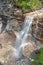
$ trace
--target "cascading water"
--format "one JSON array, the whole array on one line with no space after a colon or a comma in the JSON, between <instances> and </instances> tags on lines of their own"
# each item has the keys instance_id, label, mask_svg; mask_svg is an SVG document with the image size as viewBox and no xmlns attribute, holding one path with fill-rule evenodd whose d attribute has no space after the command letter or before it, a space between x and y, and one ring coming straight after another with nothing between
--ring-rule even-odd
<instances>
[{"instance_id":1,"label":"cascading water","mask_svg":"<svg viewBox=\"0 0 43 65\"><path fill-rule=\"evenodd\" d=\"M22 55L22 48L24 48L24 46L28 45L26 41L26 40L28 36L28 32L29 34L30 35L29 31L30 32L31 25L33 20L33 17L31 17L27 16L25 19L23 27L23 29L18 33L15 43L16 48L13 49L13 56L14 54L17 59L21 57Z\"/></svg>"}]
</instances>

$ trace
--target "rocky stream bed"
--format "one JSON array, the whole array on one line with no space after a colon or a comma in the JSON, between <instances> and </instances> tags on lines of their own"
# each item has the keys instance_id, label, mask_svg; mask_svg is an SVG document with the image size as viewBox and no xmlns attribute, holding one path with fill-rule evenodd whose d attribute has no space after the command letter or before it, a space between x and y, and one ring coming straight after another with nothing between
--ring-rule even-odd
<instances>
[{"instance_id":1,"label":"rocky stream bed","mask_svg":"<svg viewBox=\"0 0 43 65\"><path fill-rule=\"evenodd\" d=\"M39 21L37 27L38 25L38 29L36 31L38 32L35 32L36 27L34 26L36 26L37 14L36 15L33 14L36 14L34 12L31 14L29 16L32 15L34 15L34 17L36 17L36 19L34 21L34 23L32 23L31 30L30 32L32 36L27 38L27 42L31 42L32 44L33 45L29 45L29 44L24 47L22 51L22 55L21 58L20 58L16 60L15 61L16 57L14 56L11 57L11 53L13 53L12 50L15 46L15 44L16 36L17 36L19 31L21 31L24 23L24 20L21 21L18 16L18 19L20 20L15 19L13 15L13 18L11 18L9 19L8 17L7 24L7 26L5 21L5 26L6 27L3 26L0 31L0 65L30 65L30 61L29 57L32 58L30 57L34 55L31 55L33 51L37 48L43 47L43 29L42 31L43 27L43 9L42 12L40 10L39 13L41 12L41 15L39 15L39 18L40 20ZM0 25L2 25L2 22L4 25L3 21L4 23L5 19L7 19L7 18L5 15L6 18L4 19L3 20L2 16L0 16ZM28 14L27 12L27 15L23 15L26 16L28 16ZM42 19L40 19L40 17L41 18L42 15ZM35 33L36 36L34 36ZM23 19L25 19L24 17ZM17 15L16 14L16 16L17 16ZM3 17L4 17L4 16L3 15ZM21 19L22 19L22 18L21 17ZM1 32L1 30L2 30L2 31ZM39 35L38 36L38 34L39 34ZM19 50L18 49L18 51L19 51Z\"/></svg>"}]
</instances>

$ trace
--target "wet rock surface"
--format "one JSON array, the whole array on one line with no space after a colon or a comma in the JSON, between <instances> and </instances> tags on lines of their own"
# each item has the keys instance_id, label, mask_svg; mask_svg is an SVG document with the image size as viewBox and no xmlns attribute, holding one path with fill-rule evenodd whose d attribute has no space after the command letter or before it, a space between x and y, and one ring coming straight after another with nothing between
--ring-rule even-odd
<instances>
[{"instance_id":1,"label":"wet rock surface","mask_svg":"<svg viewBox=\"0 0 43 65\"><path fill-rule=\"evenodd\" d=\"M32 52L36 49L36 45L35 44L31 45L29 45L29 44L25 46L23 50L23 55L28 58ZM31 44L31 43L30 42L30 44Z\"/></svg>"},{"instance_id":2,"label":"wet rock surface","mask_svg":"<svg viewBox=\"0 0 43 65\"><path fill-rule=\"evenodd\" d=\"M17 32L21 30L24 22L24 21L19 21L13 18L7 21L7 24L6 27L3 32L0 34L0 61L3 65L28 65L29 64L29 59L28 58L30 55L36 49L36 44L34 44L35 42L32 42L27 45L23 48L22 53L23 56L20 59L16 60L16 57L11 55L12 54L12 49L15 47L13 46L15 42L16 39ZM4 15L6 13L12 15L12 14L17 15L20 14L20 17L22 14L21 10L19 11L19 10L15 9L15 11L13 9L11 11L9 11L9 8L8 9L5 9L3 8L4 10L3 11L4 11ZM39 25L38 26L40 27L41 26L42 29L43 25L39 23ZM40 30L40 28L38 29L39 30L38 32L39 32L37 35L40 33L41 30ZM28 39L28 42L30 42L31 40ZM35 25L35 22L32 24ZM42 35L43 35L43 32L41 32ZM31 45L31 43L34 43ZM37 44L38 42L36 42ZM19 20L19 17L18 17ZM15 12L16 11L16 13ZM14 11L14 12L13 11ZM17 18L17 17L16 17ZM16 31L16 32L15 31ZM34 31L33 31L34 32ZM40 35L39 36L40 36ZM30 45L29 45L30 44ZM41 45L40 45L41 46ZM11 53L11 54L10 54ZM16 61L15 61L16 60Z\"/></svg>"},{"instance_id":3,"label":"wet rock surface","mask_svg":"<svg viewBox=\"0 0 43 65\"><path fill-rule=\"evenodd\" d=\"M20 59L14 62L9 62L4 65L28 65L29 63L29 59L27 58L24 58Z\"/></svg>"},{"instance_id":4,"label":"wet rock surface","mask_svg":"<svg viewBox=\"0 0 43 65\"><path fill-rule=\"evenodd\" d=\"M0 61L1 63L4 63L4 57L14 47L12 45L16 37L14 33L13 30L15 31L15 30L17 31L17 27L19 31L20 26L17 26L20 25L18 24L17 20L15 20L15 19L11 20L11 22L10 23L8 23L8 25L6 26L6 29L4 29L4 31L0 34ZM12 22L13 22L13 23ZM7 27L8 26L8 27Z\"/></svg>"},{"instance_id":5,"label":"wet rock surface","mask_svg":"<svg viewBox=\"0 0 43 65\"><path fill-rule=\"evenodd\" d=\"M28 58L30 55L36 49L36 45L34 45L35 42L32 42L25 46L23 49L22 54L23 56L22 56L21 58L15 61L16 58L12 56L11 58L10 53L12 53L12 50L14 47L13 47L14 40L16 39L16 35L18 34L16 33L16 35L15 35L15 30L17 33L19 31L22 29L23 22L20 21L17 21L17 20L13 19L8 22L7 26L6 26L6 29L3 31L3 33L0 34L0 62L5 65L28 65L29 64L29 59ZM27 41L29 42L29 41L31 41L31 40L29 40L29 37ZM34 43L31 45L31 43ZM29 45L30 44L30 46ZM22 57L24 57L22 58ZM7 59L7 58L9 58ZM37 42L36 42L37 43ZM9 57L8 57L9 56Z\"/></svg>"},{"instance_id":6,"label":"wet rock surface","mask_svg":"<svg viewBox=\"0 0 43 65\"><path fill-rule=\"evenodd\" d=\"M33 28L34 26L33 31L33 36L38 40L43 43L43 19L42 17L40 21L40 18L37 23L33 24L34 25Z\"/></svg>"},{"instance_id":7,"label":"wet rock surface","mask_svg":"<svg viewBox=\"0 0 43 65\"><path fill-rule=\"evenodd\" d=\"M22 21L18 21L14 19L10 20L7 24L6 28L4 29L4 31L0 34L0 62L5 65L28 65L28 59L27 56L29 56L29 53L28 54L29 50L28 49L29 48L29 45L25 47L22 52L22 54L24 56L24 59L20 58L19 60L16 61L13 60L16 59L16 57L10 57L10 53L12 53L12 50L14 47L13 46L14 41L16 39L15 30L16 32L20 31L22 29L23 22ZM7 60L7 57L8 57L8 60ZM13 59L13 58L15 58ZM32 47L33 48L33 47ZM25 49L26 48L26 49ZM8 56L9 56L9 57ZM9 58L10 57L10 58ZM25 57L26 57L26 58ZM13 61L14 61L14 62ZM7 63L6 63L7 62Z\"/></svg>"}]
</instances>

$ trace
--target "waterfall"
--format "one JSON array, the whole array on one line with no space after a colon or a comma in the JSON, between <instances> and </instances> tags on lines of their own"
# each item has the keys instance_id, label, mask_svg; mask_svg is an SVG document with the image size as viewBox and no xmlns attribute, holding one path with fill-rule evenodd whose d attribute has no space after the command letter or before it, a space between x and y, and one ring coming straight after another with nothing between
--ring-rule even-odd
<instances>
[{"instance_id":1,"label":"waterfall","mask_svg":"<svg viewBox=\"0 0 43 65\"><path fill-rule=\"evenodd\" d=\"M33 20L33 17L26 16L22 30L19 32L18 33L15 43L16 48L13 49L13 54L14 54L16 58L20 58L22 55L22 48L25 48L23 47L27 45L26 40L28 36L29 33L30 35L29 31L30 32L31 25Z\"/></svg>"}]
</instances>

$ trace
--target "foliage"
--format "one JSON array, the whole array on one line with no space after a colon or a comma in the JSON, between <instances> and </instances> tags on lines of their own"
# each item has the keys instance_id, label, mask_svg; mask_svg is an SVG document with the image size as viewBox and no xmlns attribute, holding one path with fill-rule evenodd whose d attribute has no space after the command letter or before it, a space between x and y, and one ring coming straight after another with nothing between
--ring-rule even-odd
<instances>
[{"instance_id":1,"label":"foliage","mask_svg":"<svg viewBox=\"0 0 43 65\"><path fill-rule=\"evenodd\" d=\"M30 11L35 9L40 6L41 6L41 3L43 0L41 0L41 2L38 0L8 0L8 2L14 5L14 4L18 6L22 7L23 10L29 10L27 11L31 10Z\"/></svg>"},{"instance_id":2,"label":"foliage","mask_svg":"<svg viewBox=\"0 0 43 65\"><path fill-rule=\"evenodd\" d=\"M43 0L39 0L42 4L42 8L43 6Z\"/></svg>"},{"instance_id":3,"label":"foliage","mask_svg":"<svg viewBox=\"0 0 43 65\"><path fill-rule=\"evenodd\" d=\"M37 54L34 58L34 61L30 64L33 65L43 65L43 48L38 51L39 52L38 55Z\"/></svg>"}]
</instances>

